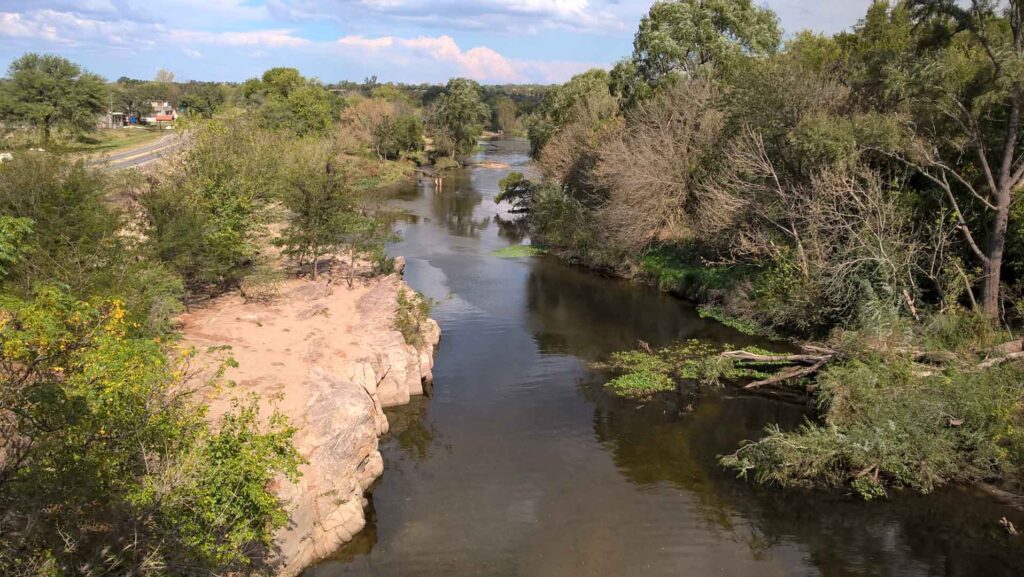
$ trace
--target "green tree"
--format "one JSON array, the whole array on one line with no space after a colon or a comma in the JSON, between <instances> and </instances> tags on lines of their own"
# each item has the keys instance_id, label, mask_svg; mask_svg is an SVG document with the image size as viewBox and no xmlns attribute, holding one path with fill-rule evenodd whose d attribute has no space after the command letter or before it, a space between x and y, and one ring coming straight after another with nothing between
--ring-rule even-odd
<instances>
[{"instance_id":1,"label":"green tree","mask_svg":"<svg viewBox=\"0 0 1024 577\"><path fill-rule=\"evenodd\" d=\"M108 108L107 89L101 77L84 71L80 66L58 56L28 53L11 63L8 72L8 81L0 84L0 118L10 122L22 122L37 127L41 132L44 142L49 140L53 129L63 127L78 132L84 132L95 128L97 116Z\"/></svg>"},{"instance_id":2,"label":"green tree","mask_svg":"<svg viewBox=\"0 0 1024 577\"><path fill-rule=\"evenodd\" d=\"M518 128L518 110L515 101L508 97L500 97L494 103L494 114L493 125L504 134L513 134Z\"/></svg>"},{"instance_id":3,"label":"green tree","mask_svg":"<svg viewBox=\"0 0 1024 577\"><path fill-rule=\"evenodd\" d=\"M634 41L633 58L640 76L653 86L677 72L690 76L709 69L721 72L742 55L764 56L774 53L781 43L781 32L777 18L771 10L754 5L753 0L674 0L656 2L642 20Z\"/></svg>"},{"instance_id":4,"label":"green tree","mask_svg":"<svg viewBox=\"0 0 1024 577\"><path fill-rule=\"evenodd\" d=\"M213 83L201 83L194 86L187 86L180 100L180 108L187 113L196 115L205 118L212 118L214 114L226 100L224 90L220 85Z\"/></svg>"},{"instance_id":5,"label":"green tree","mask_svg":"<svg viewBox=\"0 0 1024 577\"><path fill-rule=\"evenodd\" d=\"M474 81L463 78L455 78L448 81L444 92L435 104L431 112L429 125L435 140L435 146L445 147L452 158L469 154L476 146L484 125L490 117L490 110L481 100L479 85Z\"/></svg>"},{"instance_id":6,"label":"green tree","mask_svg":"<svg viewBox=\"0 0 1024 577\"><path fill-rule=\"evenodd\" d=\"M261 79L264 89L267 93L286 98L295 90L306 84L306 80L296 68L277 67L265 71Z\"/></svg>"},{"instance_id":7,"label":"green tree","mask_svg":"<svg viewBox=\"0 0 1024 577\"><path fill-rule=\"evenodd\" d=\"M575 110L578 106L591 100L608 97L610 93L610 80L608 72L602 69L592 69L583 73L577 74L564 84L551 90L545 97L538 115L532 120L527 132L531 143L531 154L536 157L556 131L570 121Z\"/></svg>"},{"instance_id":8,"label":"green tree","mask_svg":"<svg viewBox=\"0 0 1024 577\"><path fill-rule=\"evenodd\" d=\"M219 290L234 287L250 270L257 258L270 216L269 204L282 187L281 153L289 141L282 136L260 128L243 118L209 121L192 132L190 145L181 168L140 196L146 219L148 244L154 255L180 273L190 291Z\"/></svg>"},{"instance_id":9,"label":"green tree","mask_svg":"<svg viewBox=\"0 0 1024 577\"><path fill-rule=\"evenodd\" d=\"M298 260L300 264L308 261L312 267L313 280L318 279L320 262L323 256L346 249L349 255L349 283L352 283L357 256L370 249L375 240L380 238L380 224L362 209L357 191L345 169L339 162L331 148L319 143L311 143L298 150L295 159L291 161L286 186L281 197L289 213L286 227L277 243L284 247L285 254Z\"/></svg>"},{"instance_id":10,"label":"green tree","mask_svg":"<svg viewBox=\"0 0 1024 577\"><path fill-rule=\"evenodd\" d=\"M26 240L33 230L34 223L31 219L0 215L0 280L4 279L10 272L10 268L22 261L29 249Z\"/></svg>"},{"instance_id":11,"label":"green tree","mask_svg":"<svg viewBox=\"0 0 1024 577\"><path fill-rule=\"evenodd\" d=\"M916 0L907 4L921 34L912 52L891 62L878 82L898 96L901 110L909 117L905 125L908 143L892 155L913 168L937 190L956 220L969 254L981 265L981 308L993 319L1000 313L1002 276L1008 223L1015 198L1024 182L1024 134L1021 117L1024 100L1024 1L1016 0L1000 3L987 0L973 0L966 9L953 1L928 2ZM865 56L857 55L870 69L878 51L872 50ZM890 21L901 17L900 7L890 12ZM873 28L866 25L860 34L870 35Z\"/></svg>"},{"instance_id":12,"label":"green tree","mask_svg":"<svg viewBox=\"0 0 1024 577\"><path fill-rule=\"evenodd\" d=\"M385 116L374 129L373 134L374 147L382 158L392 159L397 158L403 153L421 150L423 146L423 128L421 120L412 113L399 116Z\"/></svg>"},{"instance_id":13,"label":"green tree","mask_svg":"<svg viewBox=\"0 0 1024 577\"><path fill-rule=\"evenodd\" d=\"M638 103L650 97L654 89L640 76L635 62L629 58L618 61L609 73L609 87L612 94L619 98L622 109L627 110L635 108Z\"/></svg>"},{"instance_id":14,"label":"green tree","mask_svg":"<svg viewBox=\"0 0 1024 577\"><path fill-rule=\"evenodd\" d=\"M263 127L270 129L287 129L298 135L323 134L331 125L336 112L331 95L324 86L317 81L303 77L297 69L280 67L267 70L260 79L250 79L243 84L241 90L243 97L249 106L255 109Z\"/></svg>"}]
</instances>

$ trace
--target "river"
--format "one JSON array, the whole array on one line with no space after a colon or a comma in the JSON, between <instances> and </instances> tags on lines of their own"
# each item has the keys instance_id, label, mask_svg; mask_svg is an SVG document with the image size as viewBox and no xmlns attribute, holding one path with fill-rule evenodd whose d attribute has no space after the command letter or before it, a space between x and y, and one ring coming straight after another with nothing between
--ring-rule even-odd
<instances>
[{"instance_id":1,"label":"river","mask_svg":"<svg viewBox=\"0 0 1024 577\"><path fill-rule=\"evenodd\" d=\"M611 397L601 389L606 377L587 367L611 352L635 347L638 338L657 346L688 338L743 345L749 339L715 322L699 318L691 305L650 289L601 277L546 257L503 259L491 253L522 240L494 200L500 179L511 170L530 172L526 141L488 141L476 160L507 164L512 168L472 168L446 178L442 194L430 182L400 188L395 202L410 213L392 253L406 255L408 283L439 302L433 314L443 328L432 395L387 412L392 432L380 441L386 470L372 492L368 528L334 557L308 570L305 577L374 576L633 576L662 575L991 576L1024 576L1024 541L1008 537L997 522L1004 514L1022 526L1022 516L968 489L948 488L926 497L901 493L886 501L866 503L838 494L771 489L740 480L716 464L717 456L734 450L742 440L757 438L769 423L794 428L808 416L801 406L729 392L692 399L669 398L643 404Z\"/></svg>"}]
</instances>

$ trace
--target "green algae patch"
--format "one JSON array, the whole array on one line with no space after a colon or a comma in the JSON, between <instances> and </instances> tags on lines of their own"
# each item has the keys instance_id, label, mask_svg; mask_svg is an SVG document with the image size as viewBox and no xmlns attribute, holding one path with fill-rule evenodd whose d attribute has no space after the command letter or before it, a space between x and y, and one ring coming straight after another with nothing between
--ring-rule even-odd
<instances>
[{"instance_id":1,"label":"green algae patch","mask_svg":"<svg viewBox=\"0 0 1024 577\"><path fill-rule=\"evenodd\" d=\"M619 375L606 383L606 388L618 396L633 398L645 398L658 393L674 391L678 385L689 383L694 384L699 388L717 388L727 381L767 378L767 374L761 370L767 363L756 363L735 360L721 356L722 352L729 349L728 345L718 346L694 340L690 340L656 350L645 346L641 349L613 353L605 362L594 364L594 368L611 371ZM759 350L747 346L747 350Z\"/></svg>"},{"instance_id":2,"label":"green algae patch","mask_svg":"<svg viewBox=\"0 0 1024 577\"><path fill-rule=\"evenodd\" d=\"M545 249L530 245L513 245L491 252L490 255L502 258L525 258L542 255L546 253Z\"/></svg>"}]
</instances>

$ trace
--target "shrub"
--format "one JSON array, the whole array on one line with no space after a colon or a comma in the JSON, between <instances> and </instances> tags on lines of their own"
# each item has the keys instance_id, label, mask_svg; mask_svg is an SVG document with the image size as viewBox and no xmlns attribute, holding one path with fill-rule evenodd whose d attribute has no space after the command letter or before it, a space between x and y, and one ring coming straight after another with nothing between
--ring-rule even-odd
<instances>
[{"instance_id":1,"label":"shrub","mask_svg":"<svg viewBox=\"0 0 1024 577\"><path fill-rule=\"evenodd\" d=\"M247 572L287 517L270 488L270 480L279 474L295 479L299 458L291 443L293 429L277 414L264 425L257 423L255 404L238 405L214 430L205 419L206 407L197 402L188 353L169 357L156 339L132 338L126 312L120 300L82 301L55 287L42 287L28 300L5 297L0 304L0 378L5 383L0 403L0 497L0 564L8 575L70 574L205 575L212 573ZM202 386L216 386L219 373Z\"/></svg>"},{"instance_id":2,"label":"shrub","mask_svg":"<svg viewBox=\"0 0 1024 577\"><path fill-rule=\"evenodd\" d=\"M0 226L0 266L5 274L2 278L6 292L28 297L38 283L59 283L80 298L97 296L121 299L133 328L158 333L169 329L171 317L180 311L181 280L165 266L148 258L147 247L137 235L124 233L128 228L123 214L108 202L109 181L105 175L80 163L72 164L62 157L43 153L20 154L13 160L0 164L0 213L7 215Z\"/></svg>"},{"instance_id":3,"label":"shrub","mask_svg":"<svg viewBox=\"0 0 1024 577\"><path fill-rule=\"evenodd\" d=\"M397 298L398 306L394 322L394 326L403 336L406 343L415 347L421 347L424 343L422 331L423 324L428 320L430 312L435 304L433 300L417 292L407 294L407 290L399 290Z\"/></svg>"},{"instance_id":4,"label":"shrub","mask_svg":"<svg viewBox=\"0 0 1024 577\"><path fill-rule=\"evenodd\" d=\"M847 486L867 499L883 494L886 486L908 487L926 493L947 482L973 482L1014 476L1024 464L1024 389L1020 388L1024 367L1010 363L985 368L977 366L978 340L969 354L965 339L957 339L965 351L941 367L916 365L913 354L921 338L900 330L845 335L844 350L856 356L829 368L818 377L819 398L824 424L808 423L792 433L770 427L767 436L721 459L724 465L758 481L786 486ZM938 323L947 337L949 326L971 324L971 320L935 320L923 330L927 335Z\"/></svg>"},{"instance_id":5,"label":"shrub","mask_svg":"<svg viewBox=\"0 0 1024 577\"><path fill-rule=\"evenodd\" d=\"M461 164L458 161L448 157L437 157L434 162L434 170L437 172L443 172L461 168Z\"/></svg>"},{"instance_id":6,"label":"shrub","mask_svg":"<svg viewBox=\"0 0 1024 577\"><path fill-rule=\"evenodd\" d=\"M151 249L157 257L178 272L185 280L187 288L194 293L206 290L221 290L236 287L256 261L270 216L269 201L277 197L284 181L279 163L280 151L285 145L277 135L258 129L240 118L223 122L215 121L203 125L191 135L191 146L181 166L166 180L157 184L141 198L148 224L147 234Z\"/></svg>"}]
</instances>

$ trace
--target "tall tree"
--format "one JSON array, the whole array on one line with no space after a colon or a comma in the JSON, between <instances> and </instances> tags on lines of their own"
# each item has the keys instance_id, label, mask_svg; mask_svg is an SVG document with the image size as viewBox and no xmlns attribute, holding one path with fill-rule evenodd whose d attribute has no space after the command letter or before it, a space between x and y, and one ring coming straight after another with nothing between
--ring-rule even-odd
<instances>
[{"instance_id":1,"label":"tall tree","mask_svg":"<svg viewBox=\"0 0 1024 577\"><path fill-rule=\"evenodd\" d=\"M721 70L741 55L767 55L775 52L781 43L781 32L777 17L771 10L754 5L753 0L672 0L656 2L642 20L634 41L634 59L639 73L648 83L657 84L665 77L677 73L692 75L705 68Z\"/></svg>"},{"instance_id":2,"label":"tall tree","mask_svg":"<svg viewBox=\"0 0 1024 577\"><path fill-rule=\"evenodd\" d=\"M517 105L511 98L505 97L499 97L494 104L494 125L504 133L511 133L515 131L518 125L517 120Z\"/></svg>"},{"instance_id":3,"label":"tall tree","mask_svg":"<svg viewBox=\"0 0 1024 577\"><path fill-rule=\"evenodd\" d=\"M453 159L457 156L469 154L475 147L484 125L490 116L490 110L481 100L479 85L474 81L462 77L449 80L442 96L438 100L432 111L431 122L436 145L440 139L446 141L450 146L448 151Z\"/></svg>"},{"instance_id":4,"label":"tall tree","mask_svg":"<svg viewBox=\"0 0 1024 577\"><path fill-rule=\"evenodd\" d=\"M312 279L317 280L321 260L326 255L345 249L349 255L349 282L351 286L356 257L380 228L376 220L364 214L360 206L359 198L348 176L329 147L312 143L307 149L298 151L296 160L290 163L291 171L282 198L290 213L287 224L278 243L284 247L286 254L301 262L309 262L312 267Z\"/></svg>"},{"instance_id":5,"label":"tall tree","mask_svg":"<svg viewBox=\"0 0 1024 577\"><path fill-rule=\"evenodd\" d=\"M108 107L106 85L101 77L83 70L80 66L59 56L28 53L11 63L8 72L9 81L0 85L0 118L10 121L27 123L40 129L44 141L48 141L54 128L66 127L76 131L87 131L95 128L97 116Z\"/></svg>"},{"instance_id":6,"label":"tall tree","mask_svg":"<svg viewBox=\"0 0 1024 577\"><path fill-rule=\"evenodd\" d=\"M1024 94L1024 0L972 0L966 8L951 0L914 0L909 3L913 17L922 33L916 53L903 70L904 74L890 81L889 86L898 91L910 117L907 127L912 143L896 156L913 167L941 192L947 205L951 208L970 253L980 262L982 271L981 307L988 316L997 317L1000 309L1000 289L1008 223L1014 200L1024 182L1024 136L1021 118Z\"/></svg>"}]
</instances>

